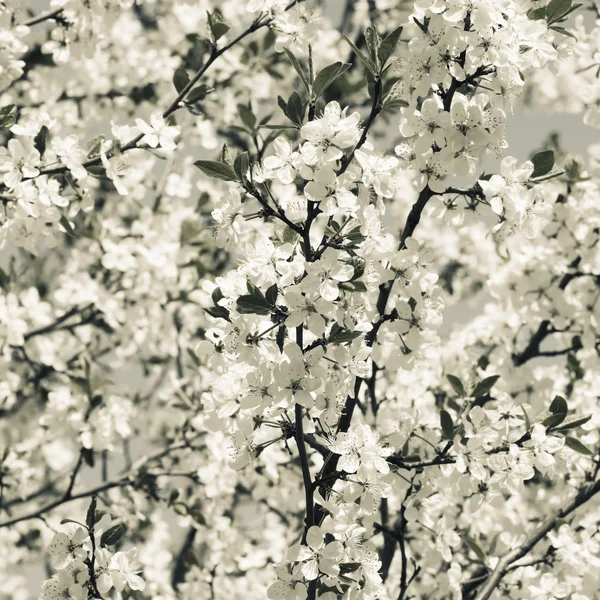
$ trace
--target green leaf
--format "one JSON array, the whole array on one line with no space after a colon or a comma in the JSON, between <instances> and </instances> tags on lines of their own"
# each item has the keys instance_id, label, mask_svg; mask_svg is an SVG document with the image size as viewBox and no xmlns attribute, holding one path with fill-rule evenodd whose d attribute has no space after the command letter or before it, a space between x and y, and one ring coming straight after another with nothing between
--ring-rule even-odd
<instances>
[{"instance_id":1,"label":"green leaf","mask_svg":"<svg viewBox=\"0 0 600 600\"><path fill-rule=\"evenodd\" d=\"M6 291L8 288L10 284L10 277L0 266L0 288L4 289Z\"/></svg>"},{"instance_id":2,"label":"green leaf","mask_svg":"<svg viewBox=\"0 0 600 600\"><path fill-rule=\"evenodd\" d=\"M267 316L271 314L272 306L259 289L250 283L248 283L249 293L248 295L243 295L238 298L236 303L237 309L240 314L255 314Z\"/></svg>"},{"instance_id":3,"label":"green leaf","mask_svg":"<svg viewBox=\"0 0 600 600\"><path fill-rule=\"evenodd\" d=\"M222 13L216 8L212 13L208 12L208 20L209 28L212 34L214 42L216 42L224 35L229 31L230 27L225 22Z\"/></svg>"},{"instance_id":4,"label":"green leaf","mask_svg":"<svg viewBox=\"0 0 600 600\"><path fill-rule=\"evenodd\" d=\"M315 100L319 98L328 87L338 78L352 66L348 63L337 62L327 66L317 73L313 86L313 97Z\"/></svg>"},{"instance_id":5,"label":"green leaf","mask_svg":"<svg viewBox=\"0 0 600 600\"><path fill-rule=\"evenodd\" d=\"M362 333L359 331L351 331L345 328L341 327L338 323L334 323L331 328L327 341L328 343L337 344L341 344L351 342L355 339L361 336Z\"/></svg>"},{"instance_id":6,"label":"green leaf","mask_svg":"<svg viewBox=\"0 0 600 600\"><path fill-rule=\"evenodd\" d=\"M189 76L186 69L181 67L174 72L173 79L173 83L176 90L179 94L187 86L190 80Z\"/></svg>"},{"instance_id":7,"label":"green leaf","mask_svg":"<svg viewBox=\"0 0 600 600\"><path fill-rule=\"evenodd\" d=\"M550 29L568 37L569 37L577 41L578 39L572 32L563 27L557 26L551 26Z\"/></svg>"},{"instance_id":8,"label":"green leaf","mask_svg":"<svg viewBox=\"0 0 600 600\"><path fill-rule=\"evenodd\" d=\"M375 65L371 59L360 51L356 45L344 34L342 34L344 38L350 46L355 55L361 60L366 67L373 75L376 74L377 70Z\"/></svg>"},{"instance_id":9,"label":"green leaf","mask_svg":"<svg viewBox=\"0 0 600 600\"><path fill-rule=\"evenodd\" d=\"M489 392L498 380L500 376L496 375L495 376L491 376L484 379L477 384L475 388L471 394L471 396L478 398L484 396L489 393Z\"/></svg>"},{"instance_id":10,"label":"green leaf","mask_svg":"<svg viewBox=\"0 0 600 600\"><path fill-rule=\"evenodd\" d=\"M93 138L86 143L85 148L87 152L87 158L91 158L100 154L101 145L105 139L105 135L98 135ZM89 172L89 167L87 169Z\"/></svg>"},{"instance_id":11,"label":"green leaf","mask_svg":"<svg viewBox=\"0 0 600 600\"><path fill-rule=\"evenodd\" d=\"M185 101L190 104L194 104L199 102L205 99L207 95L208 95L214 91L214 88L210 87L205 84L200 84L191 90L186 96Z\"/></svg>"},{"instance_id":12,"label":"green leaf","mask_svg":"<svg viewBox=\"0 0 600 600\"><path fill-rule=\"evenodd\" d=\"M586 423L592 418L592 415L588 415L584 417L573 418L570 420L564 422L560 426L555 429L556 432L560 432L568 430L577 428Z\"/></svg>"},{"instance_id":13,"label":"green leaf","mask_svg":"<svg viewBox=\"0 0 600 600\"><path fill-rule=\"evenodd\" d=\"M91 530L95 523L95 515L97 504L97 500L95 494L91 498L90 504L87 511L86 518L86 522L87 528Z\"/></svg>"},{"instance_id":14,"label":"green leaf","mask_svg":"<svg viewBox=\"0 0 600 600\"><path fill-rule=\"evenodd\" d=\"M565 399L557 394L553 400L549 408L550 412L554 414L564 414L566 418L568 411L568 405Z\"/></svg>"},{"instance_id":15,"label":"green leaf","mask_svg":"<svg viewBox=\"0 0 600 600\"><path fill-rule=\"evenodd\" d=\"M17 110L15 104L10 104L0 108L0 130L7 129L11 128L16 122L16 114Z\"/></svg>"},{"instance_id":16,"label":"green leaf","mask_svg":"<svg viewBox=\"0 0 600 600\"><path fill-rule=\"evenodd\" d=\"M109 513L105 510L96 510L95 513L94 518L94 522L95 524L99 522L104 516L108 514Z\"/></svg>"},{"instance_id":17,"label":"green leaf","mask_svg":"<svg viewBox=\"0 0 600 600\"><path fill-rule=\"evenodd\" d=\"M237 106L239 115L242 122L250 131L253 131L256 126L257 120L256 116L252 112L251 108L243 104L238 104Z\"/></svg>"},{"instance_id":18,"label":"green leaf","mask_svg":"<svg viewBox=\"0 0 600 600\"><path fill-rule=\"evenodd\" d=\"M60 524L76 524L80 526L83 524L78 521L72 519L66 518L60 521Z\"/></svg>"},{"instance_id":19,"label":"green leaf","mask_svg":"<svg viewBox=\"0 0 600 600\"><path fill-rule=\"evenodd\" d=\"M60 223L66 231L67 234L71 237L77 237L77 235L75 231L71 225L69 221L65 215L61 215L61 217L59 221Z\"/></svg>"},{"instance_id":20,"label":"green leaf","mask_svg":"<svg viewBox=\"0 0 600 600\"><path fill-rule=\"evenodd\" d=\"M572 0L551 0L545 9L545 16L548 23L551 24L560 20L568 14L571 10L572 4Z\"/></svg>"},{"instance_id":21,"label":"green leaf","mask_svg":"<svg viewBox=\"0 0 600 600\"><path fill-rule=\"evenodd\" d=\"M231 168L233 168L234 164L234 161L229 151L229 149L226 143L224 143L221 152L220 162L223 163Z\"/></svg>"},{"instance_id":22,"label":"green leaf","mask_svg":"<svg viewBox=\"0 0 600 600\"><path fill-rule=\"evenodd\" d=\"M98 179L107 179L106 172L104 167L100 165L91 165L86 167L85 167L87 172L92 176Z\"/></svg>"},{"instance_id":23,"label":"green leaf","mask_svg":"<svg viewBox=\"0 0 600 600\"><path fill-rule=\"evenodd\" d=\"M234 162L234 170L239 179L243 182L248 178L249 168L249 156L248 152L244 152L237 156Z\"/></svg>"},{"instance_id":24,"label":"green leaf","mask_svg":"<svg viewBox=\"0 0 600 600\"><path fill-rule=\"evenodd\" d=\"M546 150L538 153L531 158L534 166L534 170L531 176L532 179L545 175L551 171L554 165L554 152L551 150Z\"/></svg>"},{"instance_id":25,"label":"green leaf","mask_svg":"<svg viewBox=\"0 0 600 600\"><path fill-rule=\"evenodd\" d=\"M465 389L461 380L457 377L453 375L447 375L446 377L456 393L461 397L465 397L466 395Z\"/></svg>"},{"instance_id":26,"label":"green leaf","mask_svg":"<svg viewBox=\"0 0 600 600\"><path fill-rule=\"evenodd\" d=\"M561 424L566 418L568 411L568 406L566 400L560 396L556 395L549 408L551 415L546 418L542 421L542 424L549 429L554 428Z\"/></svg>"},{"instance_id":27,"label":"green leaf","mask_svg":"<svg viewBox=\"0 0 600 600\"><path fill-rule=\"evenodd\" d=\"M378 53L379 61L382 68L384 68L387 60L391 57L395 50L401 34L404 27L400 26L387 35L381 43Z\"/></svg>"},{"instance_id":28,"label":"green leaf","mask_svg":"<svg viewBox=\"0 0 600 600\"><path fill-rule=\"evenodd\" d=\"M581 454L588 456L593 456L594 454L593 452L577 439L572 437L565 437L565 444L571 449Z\"/></svg>"},{"instance_id":29,"label":"green leaf","mask_svg":"<svg viewBox=\"0 0 600 600\"><path fill-rule=\"evenodd\" d=\"M566 414L552 414L544 419L541 424L548 429L554 429L564 421Z\"/></svg>"},{"instance_id":30,"label":"green leaf","mask_svg":"<svg viewBox=\"0 0 600 600\"><path fill-rule=\"evenodd\" d=\"M216 306L204 309L208 314L215 318L221 318L225 320L230 322L231 320L229 315L229 311L224 307L220 306Z\"/></svg>"},{"instance_id":31,"label":"green leaf","mask_svg":"<svg viewBox=\"0 0 600 600\"><path fill-rule=\"evenodd\" d=\"M47 138L49 133L49 129L43 124L38 133L34 139L34 146L43 158L44 152L45 154Z\"/></svg>"},{"instance_id":32,"label":"green leaf","mask_svg":"<svg viewBox=\"0 0 600 600\"><path fill-rule=\"evenodd\" d=\"M104 546L114 546L119 543L123 536L125 532L125 527L121 522L102 533L100 543Z\"/></svg>"},{"instance_id":33,"label":"green leaf","mask_svg":"<svg viewBox=\"0 0 600 600\"><path fill-rule=\"evenodd\" d=\"M286 104L284 101L285 107L284 112L289 119L296 125L299 127L301 127L303 123L304 113L304 106L302 101L299 95L294 91L290 96Z\"/></svg>"},{"instance_id":34,"label":"green leaf","mask_svg":"<svg viewBox=\"0 0 600 600\"><path fill-rule=\"evenodd\" d=\"M370 58L377 67L378 65L378 57L381 39L374 26L372 24L365 30L364 35L365 41L370 54Z\"/></svg>"},{"instance_id":35,"label":"green leaf","mask_svg":"<svg viewBox=\"0 0 600 600\"><path fill-rule=\"evenodd\" d=\"M266 299L268 303L272 306L275 306L278 294L278 289L277 284L274 284L268 288L265 294Z\"/></svg>"},{"instance_id":36,"label":"green leaf","mask_svg":"<svg viewBox=\"0 0 600 600\"><path fill-rule=\"evenodd\" d=\"M210 177L218 180L238 182L239 180L233 168L222 162L218 161L198 160L194 164L204 173Z\"/></svg>"},{"instance_id":37,"label":"green leaf","mask_svg":"<svg viewBox=\"0 0 600 600\"><path fill-rule=\"evenodd\" d=\"M284 51L303 83L309 93L310 93L310 84L304 72L300 63L293 53L284 47Z\"/></svg>"},{"instance_id":38,"label":"green leaf","mask_svg":"<svg viewBox=\"0 0 600 600\"><path fill-rule=\"evenodd\" d=\"M440 422L442 430L444 437L448 440L452 440L454 433L454 425L453 420L450 414L445 410L441 410L440 415Z\"/></svg>"},{"instance_id":39,"label":"green leaf","mask_svg":"<svg viewBox=\"0 0 600 600\"><path fill-rule=\"evenodd\" d=\"M224 297L224 296L221 290L217 286L213 291L211 295L211 299L216 306Z\"/></svg>"},{"instance_id":40,"label":"green leaf","mask_svg":"<svg viewBox=\"0 0 600 600\"><path fill-rule=\"evenodd\" d=\"M465 544L478 558L481 562L486 563L486 556L484 552L480 546L473 540L466 536L462 538Z\"/></svg>"},{"instance_id":41,"label":"green leaf","mask_svg":"<svg viewBox=\"0 0 600 600\"><path fill-rule=\"evenodd\" d=\"M531 20L545 20L546 16L546 7L539 7L541 8L537 8L530 10L527 14L528 18Z\"/></svg>"},{"instance_id":42,"label":"green leaf","mask_svg":"<svg viewBox=\"0 0 600 600\"><path fill-rule=\"evenodd\" d=\"M92 449L83 449L82 452L84 460L89 467L93 468L95 464L95 460L94 453Z\"/></svg>"}]
</instances>

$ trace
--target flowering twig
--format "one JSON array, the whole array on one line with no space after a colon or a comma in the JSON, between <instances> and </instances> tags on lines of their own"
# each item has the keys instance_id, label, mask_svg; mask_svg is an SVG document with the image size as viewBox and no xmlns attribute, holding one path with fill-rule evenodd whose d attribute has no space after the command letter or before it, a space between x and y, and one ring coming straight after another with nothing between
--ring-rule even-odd
<instances>
[{"instance_id":1,"label":"flowering twig","mask_svg":"<svg viewBox=\"0 0 600 600\"><path fill-rule=\"evenodd\" d=\"M38 24L47 20L54 19L63 11L62 7L55 9L39 15L21 23L20 25L27 26L29 27Z\"/></svg>"},{"instance_id":2,"label":"flowering twig","mask_svg":"<svg viewBox=\"0 0 600 600\"><path fill-rule=\"evenodd\" d=\"M58 499L31 513L0 523L0 529L4 527L9 527L21 522L37 518L53 510L58 507L75 500L89 497L101 493L110 489L121 487L128 487L135 484L135 476L143 466L151 462L159 459L174 451L188 448L191 440L187 440L176 442L150 455L141 458L133 465L131 469L119 477L82 492L74 494L64 494ZM201 436L197 435L196 438Z\"/></svg>"},{"instance_id":3,"label":"flowering twig","mask_svg":"<svg viewBox=\"0 0 600 600\"><path fill-rule=\"evenodd\" d=\"M600 479L593 484L580 489L578 494L564 507L556 513L545 520L542 525L529 535L525 542L501 558L496 567L487 580L477 595L475 600L488 600L503 578L510 570L511 565L525 556L554 528L559 520L563 519L583 505L600 491Z\"/></svg>"}]
</instances>

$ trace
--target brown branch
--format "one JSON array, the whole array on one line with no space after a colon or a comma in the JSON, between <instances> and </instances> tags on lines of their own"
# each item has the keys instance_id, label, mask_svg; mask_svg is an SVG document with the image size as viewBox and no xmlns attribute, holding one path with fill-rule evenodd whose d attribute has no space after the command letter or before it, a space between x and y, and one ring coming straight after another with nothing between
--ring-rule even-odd
<instances>
[{"instance_id":1,"label":"brown branch","mask_svg":"<svg viewBox=\"0 0 600 600\"><path fill-rule=\"evenodd\" d=\"M47 20L54 19L63 11L63 7L56 9L43 13L24 22L20 24L20 25L29 27L38 24Z\"/></svg>"},{"instance_id":2,"label":"brown branch","mask_svg":"<svg viewBox=\"0 0 600 600\"><path fill-rule=\"evenodd\" d=\"M218 50L214 47L206 63L201 67L168 107L162 114L165 119L178 109L180 104L200 79L218 58L249 35L262 28L270 25L273 19L270 18L261 22L262 14L243 32L230 42ZM54 167L48 167L40 170L40 175L54 175L66 172L69 168L61 164ZM144 134L139 134L121 147L120 152L125 152L138 147L138 144L144 136ZM101 159L99 156L82 163L84 167L94 166L101 163ZM285 8L286 11L305 0L294 0ZM106 157L110 158L113 154L109 152Z\"/></svg>"},{"instance_id":3,"label":"brown branch","mask_svg":"<svg viewBox=\"0 0 600 600\"><path fill-rule=\"evenodd\" d=\"M488 600L500 583L503 578L509 571L511 566L517 561L524 557L556 526L558 520L563 519L573 512L589 500L595 495L600 492L600 479L593 484L584 488L580 489L578 494L565 507L561 509L555 514L547 518L540 527L530 534L524 543L502 557L493 571L474 600Z\"/></svg>"},{"instance_id":4,"label":"brown branch","mask_svg":"<svg viewBox=\"0 0 600 600\"><path fill-rule=\"evenodd\" d=\"M157 460L169 454L174 451L184 449L190 447L190 444L193 439L176 442L150 455L141 458L133 465L131 469L117 478L82 492L73 495L67 488L67 492L56 500L33 512L0 523L0 529L4 527L9 527L20 522L38 518L60 506L75 500L89 497L117 487L127 487L135 484L135 479L134 477L141 468L152 461Z\"/></svg>"},{"instance_id":5,"label":"brown branch","mask_svg":"<svg viewBox=\"0 0 600 600\"><path fill-rule=\"evenodd\" d=\"M536 331L532 336L523 351L512 355L513 364L517 367L521 366L530 360L540 355L540 345L548 335L555 332L554 328L549 320L543 320ZM564 275L559 284L559 290L565 290L568 285L578 274L572 272ZM577 257L568 267L574 269L578 266L581 261L581 257Z\"/></svg>"}]
</instances>

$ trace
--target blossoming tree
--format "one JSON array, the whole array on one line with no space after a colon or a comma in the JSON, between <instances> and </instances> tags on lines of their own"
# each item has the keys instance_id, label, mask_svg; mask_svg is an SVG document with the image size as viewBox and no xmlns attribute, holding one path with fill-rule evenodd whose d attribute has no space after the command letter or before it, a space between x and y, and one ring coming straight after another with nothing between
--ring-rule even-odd
<instances>
[{"instance_id":1,"label":"blossoming tree","mask_svg":"<svg viewBox=\"0 0 600 600\"><path fill-rule=\"evenodd\" d=\"M269 599L273 600L544 599L596 600L600 589L600 143L581 158L552 137L524 163L512 156L505 129L516 108L578 113L588 126L600 127L600 13L597 4L561 0L361 0L331 3L278 0L53 0L45 12L29 11L17 0L0 0L0 287L0 599ZM340 24L328 21L331 8L341 10Z\"/></svg>"}]
</instances>

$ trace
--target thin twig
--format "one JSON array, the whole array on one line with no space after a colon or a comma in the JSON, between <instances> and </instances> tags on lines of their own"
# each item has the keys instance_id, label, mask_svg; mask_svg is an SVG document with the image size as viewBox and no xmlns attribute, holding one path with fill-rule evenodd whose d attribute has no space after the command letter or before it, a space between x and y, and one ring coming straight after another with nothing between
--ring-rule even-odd
<instances>
[{"instance_id":1,"label":"thin twig","mask_svg":"<svg viewBox=\"0 0 600 600\"><path fill-rule=\"evenodd\" d=\"M563 519L580 507L598 493L600 492L600 479L590 486L580 489L578 494L565 507L561 509L555 514L547 518L540 527L530 534L524 543L502 557L482 588L474 600L488 600L498 586L505 575L509 572L511 565L525 556L554 528L559 520Z\"/></svg>"},{"instance_id":2,"label":"thin twig","mask_svg":"<svg viewBox=\"0 0 600 600\"><path fill-rule=\"evenodd\" d=\"M20 24L20 25L29 27L38 24L47 20L54 19L63 11L62 7L43 13L24 22Z\"/></svg>"}]
</instances>

